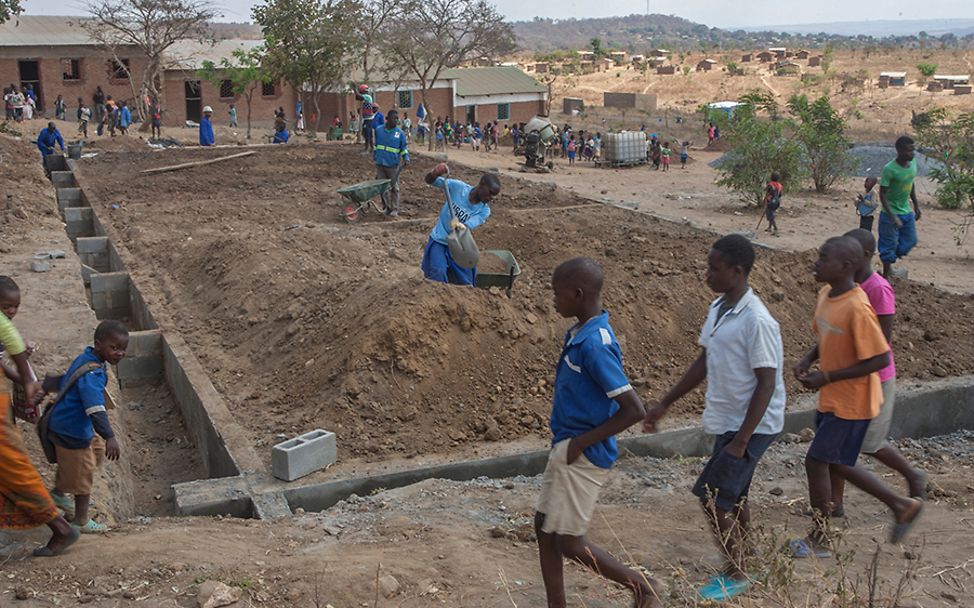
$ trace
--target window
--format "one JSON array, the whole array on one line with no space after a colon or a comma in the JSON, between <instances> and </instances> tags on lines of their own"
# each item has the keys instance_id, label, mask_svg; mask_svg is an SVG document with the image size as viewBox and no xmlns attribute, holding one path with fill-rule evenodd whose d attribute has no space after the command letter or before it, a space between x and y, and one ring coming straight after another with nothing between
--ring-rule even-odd
<instances>
[{"instance_id":1,"label":"window","mask_svg":"<svg viewBox=\"0 0 974 608\"><path fill-rule=\"evenodd\" d=\"M413 90L402 90L398 91L398 95L397 104L399 108L403 108L407 109L413 107Z\"/></svg>"},{"instance_id":2,"label":"window","mask_svg":"<svg viewBox=\"0 0 974 608\"><path fill-rule=\"evenodd\" d=\"M113 59L110 63L110 72L111 78L121 80L127 80L129 77L129 68L130 64L129 59L124 58L120 60L120 62Z\"/></svg>"},{"instance_id":3,"label":"window","mask_svg":"<svg viewBox=\"0 0 974 608\"><path fill-rule=\"evenodd\" d=\"M510 120L510 103L503 103L501 104L497 104L497 120Z\"/></svg>"},{"instance_id":4,"label":"window","mask_svg":"<svg viewBox=\"0 0 974 608\"><path fill-rule=\"evenodd\" d=\"M235 97L234 89L232 80L227 79L223 79L220 84L219 93L220 98L226 99Z\"/></svg>"},{"instance_id":5,"label":"window","mask_svg":"<svg viewBox=\"0 0 974 608\"><path fill-rule=\"evenodd\" d=\"M262 96L267 97L271 97L276 95L276 84L272 82L270 83L264 82L266 83L262 83Z\"/></svg>"},{"instance_id":6,"label":"window","mask_svg":"<svg viewBox=\"0 0 974 608\"><path fill-rule=\"evenodd\" d=\"M62 59L62 79L65 81L81 80L81 59Z\"/></svg>"}]
</instances>

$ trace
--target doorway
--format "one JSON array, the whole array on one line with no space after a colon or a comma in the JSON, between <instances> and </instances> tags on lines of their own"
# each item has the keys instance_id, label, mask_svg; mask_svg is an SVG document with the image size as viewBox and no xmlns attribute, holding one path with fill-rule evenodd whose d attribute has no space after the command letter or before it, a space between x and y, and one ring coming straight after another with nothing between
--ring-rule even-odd
<instances>
[{"instance_id":1,"label":"doorway","mask_svg":"<svg viewBox=\"0 0 974 608\"><path fill-rule=\"evenodd\" d=\"M27 85L30 85L36 96L36 108L38 112L43 111L44 106L42 93L40 85L40 76L39 61L35 60L20 60L18 63L21 92L26 91Z\"/></svg>"},{"instance_id":2,"label":"doorway","mask_svg":"<svg viewBox=\"0 0 974 608\"><path fill-rule=\"evenodd\" d=\"M202 117L201 110L201 90L200 81L196 80L188 80L184 82L184 91L186 111L186 119L192 121L199 123Z\"/></svg>"},{"instance_id":3,"label":"doorway","mask_svg":"<svg viewBox=\"0 0 974 608\"><path fill-rule=\"evenodd\" d=\"M466 116L466 120L468 124L474 124L476 120L476 105L471 105L467 107Z\"/></svg>"}]
</instances>

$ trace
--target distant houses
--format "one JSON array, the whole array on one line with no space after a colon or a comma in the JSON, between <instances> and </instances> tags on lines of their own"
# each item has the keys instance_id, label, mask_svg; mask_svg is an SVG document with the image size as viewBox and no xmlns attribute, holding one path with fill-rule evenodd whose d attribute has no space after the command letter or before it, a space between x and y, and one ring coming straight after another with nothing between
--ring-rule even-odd
<instances>
[{"instance_id":1,"label":"distant houses","mask_svg":"<svg viewBox=\"0 0 974 608\"><path fill-rule=\"evenodd\" d=\"M906 72L894 71L884 71L880 73L879 80L879 88L896 87L901 87L906 86L907 80L907 76Z\"/></svg>"},{"instance_id":2,"label":"distant houses","mask_svg":"<svg viewBox=\"0 0 974 608\"><path fill-rule=\"evenodd\" d=\"M696 66L696 71L711 71L713 67L717 64L717 60L706 58L699 62Z\"/></svg>"}]
</instances>

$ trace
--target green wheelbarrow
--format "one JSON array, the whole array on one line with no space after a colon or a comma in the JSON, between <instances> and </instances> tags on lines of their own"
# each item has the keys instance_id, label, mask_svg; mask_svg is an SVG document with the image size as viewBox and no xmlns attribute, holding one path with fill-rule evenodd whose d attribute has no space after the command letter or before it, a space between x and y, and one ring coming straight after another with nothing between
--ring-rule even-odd
<instances>
[{"instance_id":1,"label":"green wheelbarrow","mask_svg":"<svg viewBox=\"0 0 974 608\"><path fill-rule=\"evenodd\" d=\"M379 213L383 213L382 207L374 200L381 197L390 187L391 179L376 179L341 188L336 191L344 198L340 203L340 211L343 219L348 223L357 223L370 207Z\"/></svg>"},{"instance_id":2,"label":"green wheelbarrow","mask_svg":"<svg viewBox=\"0 0 974 608\"><path fill-rule=\"evenodd\" d=\"M495 256L505 263L506 271L502 272L477 272L475 281L478 288L487 289L491 287L496 287L505 289L507 297L511 298L514 281L521 272L520 266L511 252L506 250L486 250L481 252L482 256L486 254Z\"/></svg>"}]
</instances>

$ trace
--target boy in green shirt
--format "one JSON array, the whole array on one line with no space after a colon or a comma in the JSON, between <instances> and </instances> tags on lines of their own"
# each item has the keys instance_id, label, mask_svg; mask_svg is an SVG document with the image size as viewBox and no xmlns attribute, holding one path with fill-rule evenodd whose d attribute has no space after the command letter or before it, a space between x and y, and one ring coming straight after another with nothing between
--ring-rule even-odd
<instances>
[{"instance_id":1,"label":"boy in green shirt","mask_svg":"<svg viewBox=\"0 0 974 608\"><path fill-rule=\"evenodd\" d=\"M891 277L891 268L898 258L905 257L917 243L916 221L920 220L921 212L917 199L914 181L917 174L917 166L915 158L915 141L907 136L901 136L895 143L897 158L885 165L881 174L879 195L882 208L879 219L878 234L878 247L880 258L883 264L883 276L888 279Z\"/></svg>"}]
</instances>

